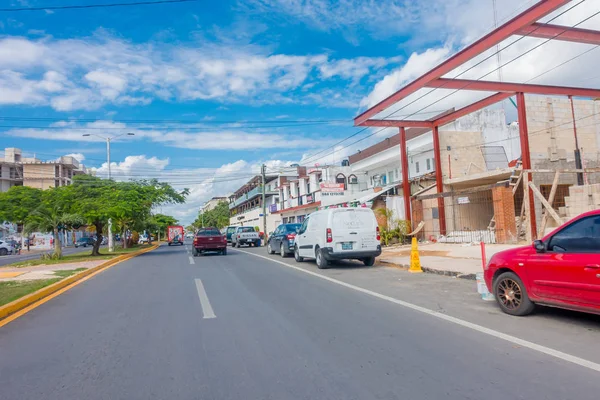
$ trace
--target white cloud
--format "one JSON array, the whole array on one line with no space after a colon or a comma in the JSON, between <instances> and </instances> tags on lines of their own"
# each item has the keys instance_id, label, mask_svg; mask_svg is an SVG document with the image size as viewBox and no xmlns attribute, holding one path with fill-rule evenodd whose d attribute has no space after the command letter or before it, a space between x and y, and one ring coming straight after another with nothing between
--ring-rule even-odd
<instances>
[{"instance_id":1,"label":"white cloud","mask_svg":"<svg viewBox=\"0 0 600 400\"><path fill-rule=\"evenodd\" d=\"M215 126L207 126L203 124L183 125L176 127L165 128L148 125L129 126L120 122L102 120L83 124L77 124L70 121L60 121L52 124L50 128L13 128L4 132L5 135L33 139L42 139L46 140L104 142L103 136L111 135L115 136L122 135L113 140L125 140L130 141L147 140L171 147L204 150L240 150L273 149L311 149L330 144L333 139L325 139L321 137L313 138L307 137L294 131L275 133L271 130L261 129L248 132L241 129L235 129L235 123L215 131ZM125 133L133 133L133 136L124 136Z\"/></svg>"},{"instance_id":2,"label":"white cloud","mask_svg":"<svg viewBox=\"0 0 600 400\"><path fill-rule=\"evenodd\" d=\"M74 158L81 163L81 162L85 161L86 158L84 154L80 153L71 153L64 155L68 157L72 157Z\"/></svg>"},{"instance_id":3,"label":"white cloud","mask_svg":"<svg viewBox=\"0 0 600 400\"><path fill-rule=\"evenodd\" d=\"M0 104L49 105L58 111L93 110L108 104L147 104L155 98L172 101L213 100L226 103L271 103L281 101L293 102L313 101L305 97L291 93L310 81L338 78L355 82L372 72L382 69L398 59L360 57L353 59L331 59L327 54L293 55L273 53L267 48L251 45L245 46L204 41L199 45L186 47L154 42L134 44L100 30L93 36L80 39L56 39L48 36L35 39L19 37L5 37L0 40Z\"/></svg>"}]
</instances>

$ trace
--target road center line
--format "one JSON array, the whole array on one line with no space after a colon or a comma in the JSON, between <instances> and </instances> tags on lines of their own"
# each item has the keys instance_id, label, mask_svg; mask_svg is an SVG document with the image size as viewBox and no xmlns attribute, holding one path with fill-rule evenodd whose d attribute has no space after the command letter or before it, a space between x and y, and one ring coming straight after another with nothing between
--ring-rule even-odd
<instances>
[{"instance_id":1,"label":"road center line","mask_svg":"<svg viewBox=\"0 0 600 400\"><path fill-rule=\"evenodd\" d=\"M276 263L339 285L405 307L470 329L485 334L498 338L523 347L528 348L559 359L570 362L595 371L600 372L600 364L575 356L507 334L445 314L379 293L350 284L321 274L288 264L284 262L244 250L237 249L235 250Z\"/></svg>"},{"instance_id":2,"label":"road center line","mask_svg":"<svg viewBox=\"0 0 600 400\"><path fill-rule=\"evenodd\" d=\"M189 264L195 264L194 258L191 256L187 257L189 258Z\"/></svg>"},{"instance_id":3,"label":"road center line","mask_svg":"<svg viewBox=\"0 0 600 400\"><path fill-rule=\"evenodd\" d=\"M211 305L201 280L199 279L195 279L195 282L203 313L205 319L209 319L216 318L216 316Z\"/></svg>"}]
</instances>

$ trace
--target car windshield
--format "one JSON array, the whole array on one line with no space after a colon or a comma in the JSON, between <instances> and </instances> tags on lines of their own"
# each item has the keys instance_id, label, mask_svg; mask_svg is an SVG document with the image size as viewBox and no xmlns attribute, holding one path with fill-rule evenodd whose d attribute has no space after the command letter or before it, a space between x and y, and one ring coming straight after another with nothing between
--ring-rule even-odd
<instances>
[{"instance_id":1,"label":"car windshield","mask_svg":"<svg viewBox=\"0 0 600 400\"><path fill-rule=\"evenodd\" d=\"M249 232L255 232L255 229L251 227L242 227L240 230L240 232L248 233Z\"/></svg>"},{"instance_id":2,"label":"car windshield","mask_svg":"<svg viewBox=\"0 0 600 400\"><path fill-rule=\"evenodd\" d=\"M198 231L197 237L198 236L211 236L220 235L220 234L219 230L215 229L206 229Z\"/></svg>"},{"instance_id":3,"label":"car windshield","mask_svg":"<svg viewBox=\"0 0 600 400\"><path fill-rule=\"evenodd\" d=\"M234 227L230 227L228 228L227 229L227 233L230 233L235 232L236 228Z\"/></svg>"}]
</instances>

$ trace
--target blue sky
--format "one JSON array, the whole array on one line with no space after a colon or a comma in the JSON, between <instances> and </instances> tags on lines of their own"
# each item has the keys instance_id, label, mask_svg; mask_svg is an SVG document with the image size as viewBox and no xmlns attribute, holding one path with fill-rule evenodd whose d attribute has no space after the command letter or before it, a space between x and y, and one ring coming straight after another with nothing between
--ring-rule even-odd
<instances>
[{"instance_id":1,"label":"blue sky","mask_svg":"<svg viewBox=\"0 0 600 400\"><path fill-rule=\"evenodd\" d=\"M492 0L432 0L415 2L400 0L363 1L355 0L232 0L81 10L0 13L0 127L4 147L19 147L38 158L51 159L66 154L77 154L87 166L99 168L100 175L106 172L104 143L99 137L81 137L85 133L110 136L131 132L136 134L115 140L112 146L113 171L123 179L134 177L158 177L193 190L187 206L169 209L186 223L196 215L198 207L208 198L232 191L265 161L272 170L288 162L334 162L381 138L381 134L348 148L339 147L335 156L331 149L320 154L320 159L310 156L358 130L350 121L355 115L429 69L493 26ZM9 7L106 3L110 0L8 0ZM507 0L498 12L501 21L524 7L523 1Z\"/></svg>"}]
</instances>

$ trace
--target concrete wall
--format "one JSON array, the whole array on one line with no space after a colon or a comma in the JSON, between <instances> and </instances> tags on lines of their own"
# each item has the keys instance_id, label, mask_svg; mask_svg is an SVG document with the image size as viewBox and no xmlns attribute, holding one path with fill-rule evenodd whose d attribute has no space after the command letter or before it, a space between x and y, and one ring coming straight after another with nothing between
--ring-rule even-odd
<instances>
[{"instance_id":1,"label":"concrete wall","mask_svg":"<svg viewBox=\"0 0 600 400\"><path fill-rule=\"evenodd\" d=\"M444 177L449 177L450 175L454 178L471 174L484 172L487 170L482 151L479 147L483 141L483 137L480 131L467 132L459 131L445 131L439 133L440 141L442 173ZM447 161L450 155L450 163ZM447 150L450 145L451 151Z\"/></svg>"},{"instance_id":2,"label":"concrete wall","mask_svg":"<svg viewBox=\"0 0 600 400\"><path fill-rule=\"evenodd\" d=\"M24 186L41 189L45 190L56 186L55 179L55 164L24 164L23 167Z\"/></svg>"}]
</instances>

